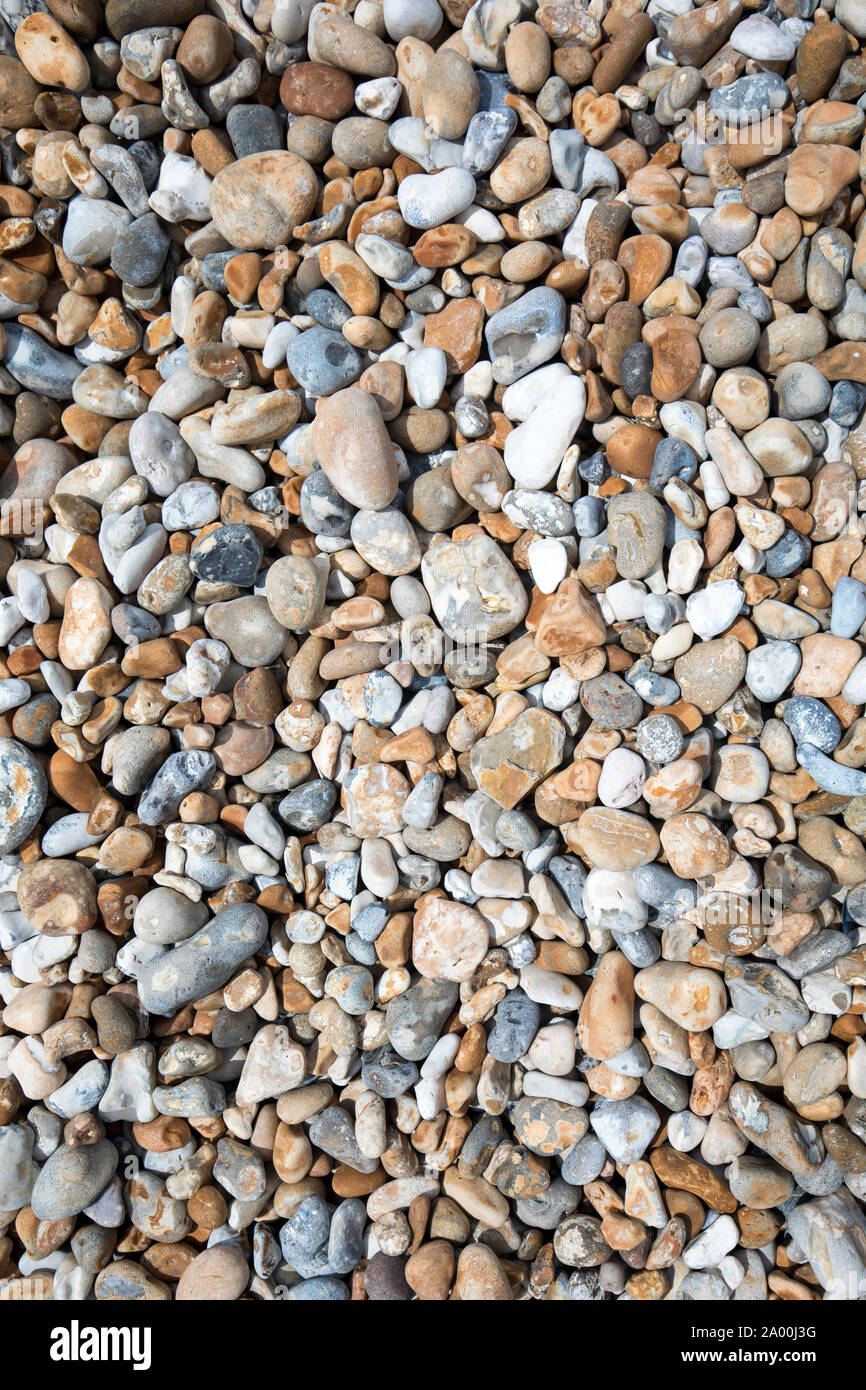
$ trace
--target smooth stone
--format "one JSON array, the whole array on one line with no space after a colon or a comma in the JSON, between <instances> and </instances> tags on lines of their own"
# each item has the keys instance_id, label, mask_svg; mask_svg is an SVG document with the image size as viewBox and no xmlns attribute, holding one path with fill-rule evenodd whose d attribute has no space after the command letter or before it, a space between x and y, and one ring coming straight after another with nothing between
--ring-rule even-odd
<instances>
[{"instance_id":1,"label":"smooth stone","mask_svg":"<svg viewBox=\"0 0 866 1390\"><path fill-rule=\"evenodd\" d=\"M144 1005L151 1013L169 1015L188 1001L209 993L226 982L238 964L259 950L267 937L268 921L261 909L252 904L238 904L219 913L183 943L144 967L138 978L138 989Z\"/></svg>"},{"instance_id":2,"label":"smooth stone","mask_svg":"<svg viewBox=\"0 0 866 1390\"><path fill-rule=\"evenodd\" d=\"M43 1165L32 1191L31 1206L35 1215L42 1221L55 1221L76 1215L94 1203L111 1180L118 1165L119 1155L115 1145L107 1139L99 1139L93 1144L70 1148L64 1144L57 1148Z\"/></svg>"},{"instance_id":3,"label":"smooth stone","mask_svg":"<svg viewBox=\"0 0 866 1390\"><path fill-rule=\"evenodd\" d=\"M411 174L400 183L397 195L401 214L409 226L423 230L439 226L452 220L473 202L476 190L475 179L467 169L451 167L434 174Z\"/></svg>"},{"instance_id":4,"label":"smooth stone","mask_svg":"<svg viewBox=\"0 0 866 1390\"><path fill-rule=\"evenodd\" d=\"M802 660L801 653L794 643L782 641L771 641L755 648L748 654L745 679L749 688L759 701L772 703L779 699L790 686L799 671Z\"/></svg>"},{"instance_id":5,"label":"smooth stone","mask_svg":"<svg viewBox=\"0 0 866 1390\"><path fill-rule=\"evenodd\" d=\"M615 1162L632 1163L640 1159L658 1130L660 1123L658 1114L650 1102L640 1097L624 1100L612 1100L602 1099L596 1102L590 1116L590 1123L597 1136Z\"/></svg>"},{"instance_id":6,"label":"smooth stone","mask_svg":"<svg viewBox=\"0 0 866 1390\"><path fill-rule=\"evenodd\" d=\"M316 176L311 166L298 155L284 150L270 150L242 157L218 172L210 188L210 213L218 229L229 244L243 250L271 250L290 241L296 227L306 222L313 212L317 193Z\"/></svg>"},{"instance_id":7,"label":"smooth stone","mask_svg":"<svg viewBox=\"0 0 866 1390\"><path fill-rule=\"evenodd\" d=\"M73 386L81 371L81 366L74 358L50 346L40 334L25 326L10 322L4 325L5 341L3 364L12 377L25 389L55 400L69 400L72 396Z\"/></svg>"},{"instance_id":8,"label":"smooth stone","mask_svg":"<svg viewBox=\"0 0 866 1390\"><path fill-rule=\"evenodd\" d=\"M133 220L130 212L105 199L95 199L80 193L70 200L63 230L63 253L77 265L90 266L105 264L109 259L116 240Z\"/></svg>"},{"instance_id":9,"label":"smooth stone","mask_svg":"<svg viewBox=\"0 0 866 1390\"><path fill-rule=\"evenodd\" d=\"M363 365L361 356L339 331L316 326L303 332L289 342L286 352L286 362L292 374L305 391L316 397L330 396L348 386L360 376Z\"/></svg>"},{"instance_id":10,"label":"smooth stone","mask_svg":"<svg viewBox=\"0 0 866 1390\"><path fill-rule=\"evenodd\" d=\"M438 620L449 637L465 642L468 633L485 643L511 631L525 614L527 606L526 594L510 561L492 538L484 535L459 543L447 542L429 549L422 559L422 577Z\"/></svg>"},{"instance_id":11,"label":"smooth stone","mask_svg":"<svg viewBox=\"0 0 866 1390\"><path fill-rule=\"evenodd\" d=\"M496 312L488 319L484 332L493 365L494 380L507 386L546 362L558 351L565 333L565 302L557 290L541 287L529 291L513 303Z\"/></svg>"},{"instance_id":12,"label":"smooth stone","mask_svg":"<svg viewBox=\"0 0 866 1390\"><path fill-rule=\"evenodd\" d=\"M13 738L1 738L0 743L0 854L6 854L15 849L28 836L40 819L46 803L48 790L47 780L41 765L31 750Z\"/></svg>"}]
</instances>

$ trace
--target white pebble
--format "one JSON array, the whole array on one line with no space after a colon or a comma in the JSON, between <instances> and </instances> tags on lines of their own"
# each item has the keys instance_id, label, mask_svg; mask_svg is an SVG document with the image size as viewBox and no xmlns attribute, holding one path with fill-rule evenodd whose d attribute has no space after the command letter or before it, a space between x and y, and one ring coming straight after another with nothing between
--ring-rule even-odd
<instances>
[{"instance_id":1,"label":"white pebble","mask_svg":"<svg viewBox=\"0 0 866 1390\"><path fill-rule=\"evenodd\" d=\"M401 214L409 226L423 230L438 226L453 219L470 205L475 195L475 180L469 172L452 166L436 174L416 174L407 176L399 186L397 195Z\"/></svg>"},{"instance_id":2,"label":"white pebble","mask_svg":"<svg viewBox=\"0 0 866 1390\"><path fill-rule=\"evenodd\" d=\"M385 898L397 890L399 882L399 875L393 859L391 847L386 840L380 837L371 837L361 841L360 874L365 887L379 898Z\"/></svg>"},{"instance_id":3,"label":"white pebble","mask_svg":"<svg viewBox=\"0 0 866 1390\"><path fill-rule=\"evenodd\" d=\"M735 1248L739 1240L739 1229L731 1216L720 1215L684 1248L683 1259L687 1267L693 1269L701 1269L712 1268Z\"/></svg>"},{"instance_id":4,"label":"white pebble","mask_svg":"<svg viewBox=\"0 0 866 1390\"><path fill-rule=\"evenodd\" d=\"M668 1139L672 1146L679 1151L685 1153L690 1152L699 1145L707 1129L707 1120L703 1117L696 1115L688 1110L671 1114L668 1123Z\"/></svg>"},{"instance_id":5,"label":"white pebble","mask_svg":"<svg viewBox=\"0 0 866 1390\"><path fill-rule=\"evenodd\" d=\"M396 109L403 91L401 84L394 77L381 77L359 84L355 91L355 106L366 115L387 121Z\"/></svg>"},{"instance_id":6,"label":"white pebble","mask_svg":"<svg viewBox=\"0 0 866 1390\"><path fill-rule=\"evenodd\" d=\"M634 804L640 797L647 773L643 759L634 751L624 748L616 748L609 753L604 760L598 786L598 798L603 805L613 808L624 808Z\"/></svg>"},{"instance_id":7,"label":"white pebble","mask_svg":"<svg viewBox=\"0 0 866 1390\"><path fill-rule=\"evenodd\" d=\"M691 594L686 603L686 618L692 629L702 640L709 640L730 627L740 610L745 596L742 587L734 580L722 580Z\"/></svg>"},{"instance_id":8,"label":"white pebble","mask_svg":"<svg viewBox=\"0 0 866 1390\"><path fill-rule=\"evenodd\" d=\"M545 708L556 712L560 712L570 708L577 702L581 683L576 679L568 675L562 667L557 667L541 688L541 702Z\"/></svg>"},{"instance_id":9,"label":"white pebble","mask_svg":"<svg viewBox=\"0 0 866 1390\"><path fill-rule=\"evenodd\" d=\"M385 27L390 38L396 43L409 35L427 42L434 38L443 22L443 15L437 0L384 0L383 9Z\"/></svg>"},{"instance_id":10,"label":"white pebble","mask_svg":"<svg viewBox=\"0 0 866 1390\"><path fill-rule=\"evenodd\" d=\"M444 389L447 373L447 361L443 350L438 347L417 348L410 352L405 365L407 385L415 402L420 409L431 409L437 405Z\"/></svg>"},{"instance_id":11,"label":"white pebble","mask_svg":"<svg viewBox=\"0 0 866 1390\"><path fill-rule=\"evenodd\" d=\"M460 1035L455 1033L448 1033L440 1037L424 1061L420 1069L422 1078L427 1079L437 1079L444 1076L450 1068L459 1050L462 1040Z\"/></svg>"},{"instance_id":12,"label":"white pebble","mask_svg":"<svg viewBox=\"0 0 866 1390\"><path fill-rule=\"evenodd\" d=\"M542 593L549 594L554 592L565 577L568 567L568 557L564 546L556 538L546 538L532 541L526 551L534 583Z\"/></svg>"},{"instance_id":13,"label":"white pebble","mask_svg":"<svg viewBox=\"0 0 866 1390\"><path fill-rule=\"evenodd\" d=\"M4 713L10 709L14 709L25 703L30 698L31 692L29 684L23 678L0 679L0 713Z\"/></svg>"},{"instance_id":14,"label":"white pebble","mask_svg":"<svg viewBox=\"0 0 866 1390\"><path fill-rule=\"evenodd\" d=\"M504 462L509 472L519 486L531 489L541 489L550 482L560 465L567 449L583 420L586 404L586 388L578 377L570 375L568 379L561 380L556 388L541 400L526 420L509 434L505 441Z\"/></svg>"},{"instance_id":15,"label":"white pebble","mask_svg":"<svg viewBox=\"0 0 866 1390\"><path fill-rule=\"evenodd\" d=\"M0 600L0 645L6 645L14 634L24 625L25 619L20 610L16 599L11 595Z\"/></svg>"},{"instance_id":16,"label":"white pebble","mask_svg":"<svg viewBox=\"0 0 866 1390\"><path fill-rule=\"evenodd\" d=\"M35 570L24 568L18 574L16 599L21 613L28 623L46 623L50 616L50 608L48 596L44 581Z\"/></svg>"}]
</instances>

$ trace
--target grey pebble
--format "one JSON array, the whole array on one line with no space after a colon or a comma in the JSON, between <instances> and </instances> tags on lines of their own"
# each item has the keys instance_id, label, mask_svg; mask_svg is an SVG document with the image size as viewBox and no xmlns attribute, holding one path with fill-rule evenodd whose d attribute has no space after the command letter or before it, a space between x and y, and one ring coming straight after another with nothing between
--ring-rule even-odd
<instances>
[{"instance_id":1,"label":"grey pebble","mask_svg":"<svg viewBox=\"0 0 866 1390\"><path fill-rule=\"evenodd\" d=\"M123 228L113 240L110 257L112 270L122 280L134 286L146 286L155 281L163 269L171 242L162 224L154 212L149 212Z\"/></svg>"},{"instance_id":2,"label":"grey pebble","mask_svg":"<svg viewBox=\"0 0 866 1390\"><path fill-rule=\"evenodd\" d=\"M330 395L354 382L362 372L362 358L341 333L317 326L302 333L287 345L286 361L290 371L304 390L316 397Z\"/></svg>"},{"instance_id":3,"label":"grey pebble","mask_svg":"<svg viewBox=\"0 0 866 1390\"><path fill-rule=\"evenodd\" d=\"M493 365L494 381L507 386L548 361L559 349L565 333L565 301L556 290L546 287L538 287L524 294L514 303L494 313L487 321L484 332Z\"/></svg>"},{"instance_id":4,"label":"grey pebble","mask_svg":"<svg viewBox=\"0 0 866 1390\"><path fill-rule=\"evenodd\" d=\"M362 1064L362 1077L364 1084L378 1095L388 1099L404 1094L419 1080L419 1071L415 1063L400 1056L392 1046L386 1045L373 1051L364 1054Z\"/></svg>"},{"instance_id":5,"label":"grey pebble","mask_svg":"<svg viewBox=\"0 0 866 1390\"><path fill-rule=\"evenodd\" d=\"M338 1162L347 1164L362 1173L371 1173L378 1167L378 1158L366 1158L361 1153L354 1136L354 1124L347 1111L338 1106L330 1106L312 1117L309 1123L309 1137L313 1144Z\"/></svg>"},{"instance_id":6,"label":"grey pebble","mask_svg":"<svg viewBox=\"0 0 866 1390\"><path fill-rule=\"evenodd\" d=\"M139 818L145 825L158 826L176 818L181 801L192 792L203 789L208 785L216 770L216 763L212 754L195 749L170 755L162 765L141 798L138 807Z\"/></svg>"},{"instance_id":7,"label":"grey pebble","mask_svg":"<svg viewBox=\"0 0 866 1390\"><path fill-rule=\"evenodd\" d=\"M99 1195L111 1180L118 1165L119 1153L114 1143L107 1139L98 1139L94 1143L70 1148L65 1143L53 1152L42 1167L33 1189L30 1204L38 1220L53 1221L77 1215L95 1202Z\"/></svg>"},{"instance_id":8,"label":"grey pebble","mask_svg":"<svg viewBox=\"0 0 866 1390\"><path fill-rule=\"evenodd\" d=\"M517 987L509 991L496 1007L493 1025L488 1034L487 1045L488 1053L498 1061L508 1063L516 1062L527 1052L538 1030L541 1018L540 1006L529 998L521 988Z\"/></svg>"},{"instance_id":9,"label":"grey pebble","mask_svg":"<svg viewBox=\"0 0 866 1390\"><path fill-rule=\"evenodd\" d=\"M386 1013L386 1029L390 1043L399 1055L409 1061L416 1062L423 1060L429 1053L440 1035L442 1027L455 1006L458 995L458 987L450 981L424 979L390 1001Z\"/></svg>"},{"instance_id":10,"label":"grey pebble","mask_svg":"<svg viewBox=\"0 0 866 1390\"><path fill-rule=\"evenodd\" d=\"M54 348L32 329L9 321L5 326L5 350L3 354L3 364L14 379L25 389L55 400L69 400L72 395L72 387L82 369L75 358Z\"/></svg>"},{"instance_id":11,"label":"grey pebble","mask_svg":"<svg viewBox=\"0 0 866 1390\"><path fill-rule=\"evenodd\" d=\"M658 1114L649 1101L639 1096L623 1100L602 1099L597 1101L590 1115L590 1125L612 1158L618 1163L632 1163L640 1159L658 1130L660 1123Z\"/></svg>"},{"instance_id":12,"label":"grey pebble","mask_svg":"<svg viewBox=\"0 0 866 1390\"><path fill-rule=\"evenodd\" d=\"M260 949L267 938L268 920L262 909L251 903L242 903L219 912L197 932L169 953L144 966L138 978L139 993L144 1007L151 1013L169 1015L185 1003L209 993L225 984L237 966Z\"/></svg>"},{"instance_id":13,"label":"grey pebble","mask_svg":"<svg viewBox=\"0 0 866 1390\"><path fill-rule=\"evenodd\" d=\"M811 745L825 753L830 753L836 748L842 737L841 725L836 717L823 701L811 696L795 695L786 701L782 711L782 718L790 730L797 745Z\"/></svg>"}]
</instances>

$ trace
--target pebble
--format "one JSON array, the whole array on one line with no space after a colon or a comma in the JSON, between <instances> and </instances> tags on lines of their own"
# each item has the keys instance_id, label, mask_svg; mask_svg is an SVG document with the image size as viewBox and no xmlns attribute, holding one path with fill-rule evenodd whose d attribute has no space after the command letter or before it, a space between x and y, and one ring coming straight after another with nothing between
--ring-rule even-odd
<instances>
[{"instance_id":1,"label":"pebble","mask_svg":"<svg viewBox=\"0 0 866 1390\"><path fill-rule=\"evenodd\" d=\"M397 484L397 466L393 448L377 407L367 392L351 388L337 393L320 403L313 428L313 442L323 471L338 494L355 507L376 510L386 507L393 499Z\"/></svg>"},{"instance_id":2,"label":"pebble","mask_svg":"<svg viewBox=\"0 0 866 1390\"><path fill-rule=\"evenodd\" d=\"M659 1126L659 1118L653 1106L642 1098L623 1099L601 1099L594 1106L591 1117L592 1129L616 1162L630 1163L640 1159L654 1136Z\"/></svg>"},{"instance_id":3,"label":"pebble","mask_svg":"<svg viewBox=\"0 0 866 1390\"><path fill-rule=\"evenodd\" d=\"M233 1301L242 1295L249 1281L249 1268L241 1250L227 1242L199 1252L185 1267L177 1284L176 1297L179 1301Z\"/></svg>"},{"instance_id":4,"label":"pebble","mask_svg":"<svg viewBox=\"0 0 866 1390\"><path fill-rule=\"evenodd\" d=\"M145 1006L151 1012L170 1014L181 1004L208 992L226 980L237 964L257 949L266 935L267 920L261 910L253 906L241 904L224 910L196 933L172 951L168 960L160 956L138 975L139 986ZM203 957L202 948L209 952Z\"/></svg>"},{"instance_id":5,"label":"pebble","mask_svg":"<svg viewBox=\"0 0 866 1390\"><path fill-rule=\"evenodd\" d=\"M5 854L16 849L31 832L39 821L47 801L48 788L43 768L31 750L15 739L3 737L0 741L0 827L0 852Z\"/></svg>"},{"instance_id":6,"label":"pebble","mask_svg":"<svg viewBox=\"0 0 866 1390\"><path fill-rule=\"evenodd\" d=\"M298 155L287 151L273 150L247 155L234 161L218 172L210 189L210 213L218 229L230 245L243 249L272 249L290 238L296 226L306 221L313 209L316 192L315 174L309 164Z\"/></svg>"},{"instance_id":7,"label":"pebble","mask_svg":"<svg viewBox=\"0 0 866 1390\"><path fill-rule=\"evenodd\" d=\"M799 649L791 642L771 641L749 652L746 667L746 683L757 699L765 703L772 703L779 699L790 687L801 666L802 660Z\"/></svg>"},{"instance_id":8,"label":"pebble","mask_svg":"<svg viewBox=\"0 0 866 1390\"><path fill-rule=\"evenodd\" d=\"M410 174L398 187L398 200L401 214L408 226L423 230L439 226L452 220L472 203L475 196L475 179L468 170L452 167L435 174Z\"/></svg>"},{"instance_id":9,"label":"pebble","mask_svg":"<svg viewBox=\"0 0 866 1390\"><path fill-rule=\"evenodd\" d=\"M847 575L843 575L838 580L833 592L830 632L835 636L845 638L855 637L866 618L866 585Z\"/></svg>"},{"instance_id":10,"label":"pebble","mask_svg":"<svg viewBox=\"0 0 866 1390\"><path fill-rule=\"evenodd\" d=\"M360 375L361 359L358 353L340 332L319 326L308 329L289 342L286 353L286 362L293 376L303 388L313 396L330 396L346 387Z\"/></svg>"},{"instance_id":11,"label":"pebble","mask_svg":"<svg viewBox=\"0 0 866 1390\"><path fill-rule=\"evenodd\" d=\"M515 302L492 315L485 328L485 336L493 365L493 379L506 387L549 360L559 348L565 332L565 306L561 295L555 290L541 288L530 291Z\"/></svg>"},{"instance_id":12,"label":"pebble","mask_svg":"<svg viewBox=\"0 0 866 1390\"><path fill-rule=\"evenodd\" d=\"M87 1145L72 1147L62 1144L51 1153L41 1169L33 1187L30 1204L35 1215L42 1221L55 1221L78 1215L93 1204L112 1178L118 1163L118 1152L110 1141L104 1138Z\"/></svg>"}]
</instances>

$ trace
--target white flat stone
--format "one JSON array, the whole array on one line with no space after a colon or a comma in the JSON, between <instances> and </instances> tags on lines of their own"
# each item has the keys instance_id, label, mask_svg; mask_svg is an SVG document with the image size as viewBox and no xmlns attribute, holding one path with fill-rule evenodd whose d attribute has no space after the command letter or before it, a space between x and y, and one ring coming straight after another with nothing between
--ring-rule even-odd
<instances>
[{"instance_id":1,"label":"white flat stone","mask_svg":"<svg viewBox=\"0 0 866 1390\"><path fill-rule=\"evenodd\" d=\"M583 420L586 404L586 389L578 377L571 375L568 379L562 379L555 390L546 395L525 421L509 434L505 442L504 461L511 475L520 486L532 489L543 488L550 482L560 465L567 449Z\"/></svg>"}]
</instances>

